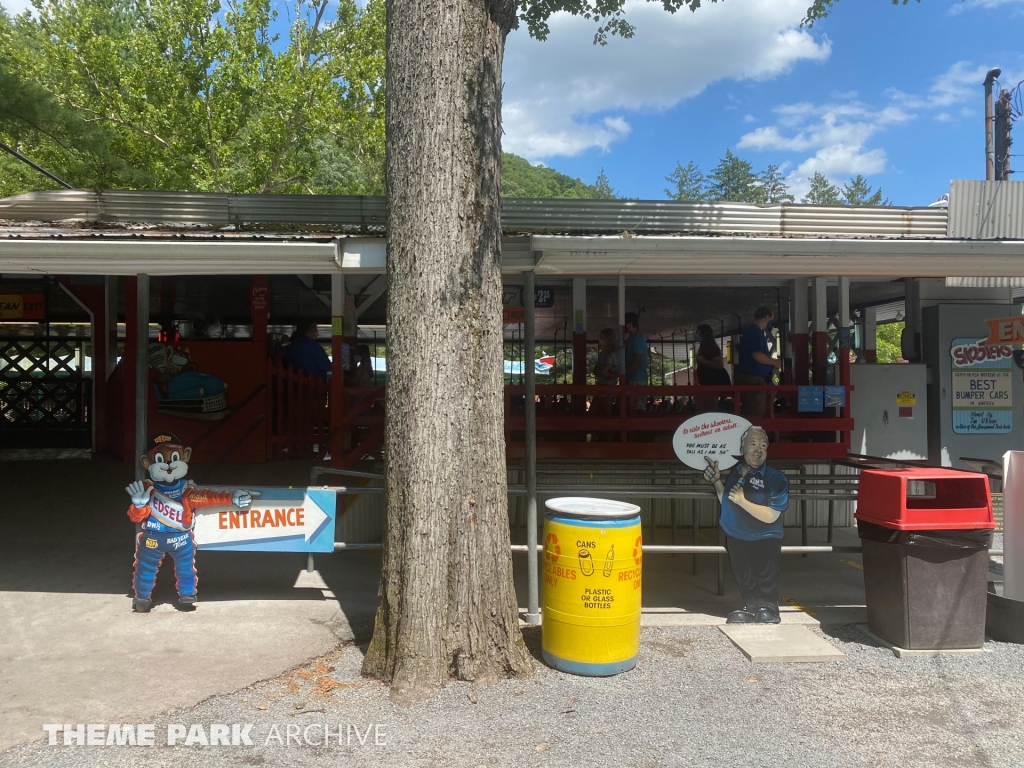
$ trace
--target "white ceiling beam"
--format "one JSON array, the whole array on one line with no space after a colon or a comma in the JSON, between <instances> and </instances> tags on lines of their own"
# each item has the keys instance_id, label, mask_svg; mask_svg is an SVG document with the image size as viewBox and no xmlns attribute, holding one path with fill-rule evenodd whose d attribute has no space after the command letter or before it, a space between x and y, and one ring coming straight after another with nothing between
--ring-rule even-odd
<instances>
[{"instance_id":1,"label":"white ceiling beam","mask_svg":"<svg viewBox=\"0 0 1024 768\"><path fill-rule=\"evenodd\" d=\"M368 294L366 298L356 307L355 316L357 321L369 307L381 296L386 292L388 286L387 275L383 274L377 276L364 290L364 294Z\"/></svg>"}]
</instances>

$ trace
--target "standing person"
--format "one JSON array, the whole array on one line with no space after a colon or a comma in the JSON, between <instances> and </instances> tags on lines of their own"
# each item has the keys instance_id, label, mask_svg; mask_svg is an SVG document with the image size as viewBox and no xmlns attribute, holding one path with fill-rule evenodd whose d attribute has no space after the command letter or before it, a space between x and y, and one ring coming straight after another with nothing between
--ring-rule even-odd
<instances>
[{"instance_id":1,"label":"standing person","mask_svg":"<svg viewBox=\"0 0 1024 768\"><path fill-rule=\"evenodd\" d=\"M775 369L781 369L781 361L770 356L766 336L766 332L773 319L772 309L765 304L755 309L754 322L743 331L740 342L740 354L739 367L736 378L736 385L770 385ZM759 417L766 414L766 392L743 393L742 398L742 415Z\"/></svg>"},{"instance_id":2,"label":"standing person","mask_svg":"<svg viewBox=\"0 0 1024 768\"><path fill-rule=\"evenodd\" d=\"M596 384L600 386L614 386L619 383L618 360L618 347L616 343L615 332L612 328L603 328L599 335L598 358L593 370ZM613 396L608 395L599 395L594 398L595 413L604 415L612 413Z\"/></svg>"},{"instance_id":3,"label":"standing person","mask_svg":"<svg viewBox=\"0 0 1024 768\"><path fill-rule=\"evenodd\" d=\"M293 370L302 371L319 378L326 378L331 368L330 360L323 348L317 340L317 327L315 321L302 321L298 325L285 352L285 364Z\"/></svg>"},{"instance_id":4,"label":"standing person","mask_svg":"<svg viewBox=\"0 0 1024 768\"><path fill-rule=\"evenodd\" d=\"M642 385L648 384L648 376L649 354L647 339L640 333L638 325L639 318L637 313L626 313L624 326L626 335L625 348L625 375L627 384ZM646 411L647 396L637 396L636 407L638 411Z\"/></svg>"},{"instance_id":5,"label":"standing person","mask_svg":"<svg viewBox=\"0 0 1024 768\"><path fill-rule=\"evenodd\" d=\"M702 475L706 481L713 483L721 504L720 525L725 534L731 567L744 603L744 609L731 611L726 623L778 624L780 620L778 602L778 576L780 571L783 530L782 514L788 507L788 480L785 475L767 465L768 437L762 427L752 426L741 437L742 459L731 471L723 484L717 462L706 456L707 468Z\"/></svg>"},{"instance_id":6,"label":"standing person","mask_svg":"<svg viewBox=\"0 0 1024 768\"><path fill-rule=\"evenodd\" d=\"M700 343L694 358L696 367L696 376L698 384L705 386L727 386L732 383L728 372L726 368L722 352L715 339L713 329L708 324L701 324L695 330ZM700 397L699 402L700 411L710 411L718 407L719 396Z\"/></svg>"}]
</instances>

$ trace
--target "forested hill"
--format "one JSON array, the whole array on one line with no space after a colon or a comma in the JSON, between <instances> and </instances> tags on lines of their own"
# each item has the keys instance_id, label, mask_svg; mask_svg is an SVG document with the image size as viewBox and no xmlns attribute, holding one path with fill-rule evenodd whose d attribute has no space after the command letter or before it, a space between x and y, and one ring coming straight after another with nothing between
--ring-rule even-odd
<instances>
[{"instance_id":1,"label":"forested hill","mask_svg":"<svg viewBox=\"0 0 1024 768\"><path fill-rule=\"evenodd\" d=\"M577 178L572 178L553 169L537 165L531 165L526 159L510 153L502 153L502 197L605 199L615 197L603 173L594 185L589 185Z\"/></svg>"}]
</instances>

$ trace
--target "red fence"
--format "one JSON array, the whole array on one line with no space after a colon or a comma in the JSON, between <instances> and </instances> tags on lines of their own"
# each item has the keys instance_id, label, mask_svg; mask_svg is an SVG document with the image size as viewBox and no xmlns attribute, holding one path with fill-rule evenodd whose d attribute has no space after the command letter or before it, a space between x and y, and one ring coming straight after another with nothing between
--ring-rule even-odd
<instances>
[{"instance_id":1,"label":"red fence","mask_svg":"<svg viewBox=\"0 0 1024 768\"><path fill-rule=\"evenodd\" d=\"M751 397L762 399L764 414L746 416L769 433L771 458L801 460L843 458L849 451L853 420L848 413L852 387L846 387L846 407L810 414L797 412L798 387L789 385L755 386L605 386L537 385L537 455L541 458L636 459L672 459L671 437L680 424L695 413L721 411L743 414L752 407ZM343 411L331 427L327 382L270 362L267 371L268 424L267 429L267 460L322 454L329 443L334 467L345 467L383 446L384 387L342 388ZM525 455L525 407L523 386L509 386L504 389L507 456L515 460Z\"/></svg>"},{"instance_id":2,"label":"red fence","mask_svg":"<svg viewBox=\"0 0 1024 768\"><path fill-rule=\"evenodd\" d=\"M280 363L268 359L267 368L267 449L266 456L268 460L310 456L324 451L328 437L329 415L326 379L315 377L304 372L292 371Z\"/></svg>"},{"instance_id":3,"label":"red fence","mask_svg":"<svg viewBox=\"0 0 1024 768\"><path fill-rule=\"evenodd\" d=\"M332 466L339 468L349 467L366 455L378 452L383 448L385 387L344 387L342 391L343 409L337 424L332 431Z\"/></svg>"},{"instance_id":4,"label":"red fence","mask_svg":"<svg viewBox=\"0 0 1024 768\"><path fill-rule=\"evenodd\" d=\"M537 454L539 458L672 459L671 436L681 423L698 412L722 411L741 414L755 404L749 398L763 398L764 416L745 416L754 424L764 427L771 439L770 456L776 459L824 459L845 457L849 449L853 420L848 413L852 387L846 387L846 407L812 414L797 412L797 386L611 386L537 385ZM508 458L515 459L525 455L525 414L524 387L505 387L505 427Z\"/></svg>"}]
</instances>

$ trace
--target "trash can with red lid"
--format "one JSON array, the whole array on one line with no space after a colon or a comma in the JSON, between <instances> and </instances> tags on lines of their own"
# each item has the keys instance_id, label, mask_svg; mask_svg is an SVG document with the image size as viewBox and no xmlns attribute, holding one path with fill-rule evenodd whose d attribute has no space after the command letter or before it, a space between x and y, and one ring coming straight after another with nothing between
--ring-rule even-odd
<instances>
[{"instance_id":1,"label":"trash can with red lid","mask_svg":"<svg viewBox=\"0 0 1024 768\"><path fill-rule=\"evenodd\" d=\"M889 470L864 470L860 476L856 517L862 548L869 631L902 649L933 650L981 648L984 644L990 538L995 525L987 475L937 468L905 468Z\"/></svg>"}]
</instances>

